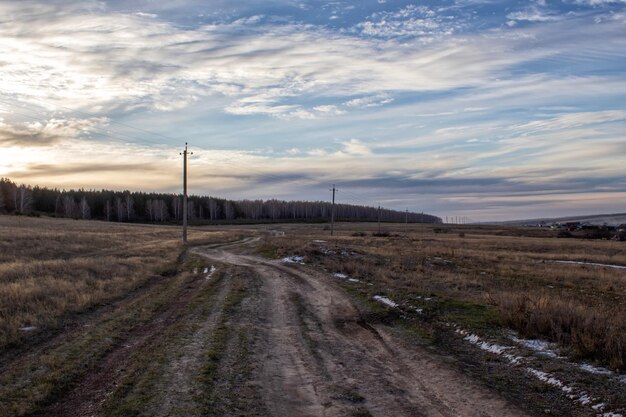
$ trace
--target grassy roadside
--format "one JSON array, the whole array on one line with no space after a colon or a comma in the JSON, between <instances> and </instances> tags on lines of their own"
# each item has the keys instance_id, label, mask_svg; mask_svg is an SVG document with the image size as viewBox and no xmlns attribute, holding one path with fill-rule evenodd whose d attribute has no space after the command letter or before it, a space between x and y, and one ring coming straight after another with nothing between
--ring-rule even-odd
<instances>
[{"instance_id":1,"label":"grassy roadside","mask_svg":"<svg viewBox=\"0 0 626 417\"><path fill-rule=\"evenodd\" d=\"M312 264L332 273L339 273L374 285L370 289L399 303L409 303L429 314L437 314L477 331L494 332L507 327L517 331L522 337L546 339L557 343L575 359L595 362L616 370L626 371L626 282L623 270L607 268L555 264L553 260L585 260L594 262L626 265L626 247L623 242L559 239L551 236L539 237L537 230L531 230L531 236L524 236L525 228L457 228L459 233L449 230L445 233L436 232L432 227L417 227L408 231L398 226L404 232L378 237L362 231L348 232L331 239L313 230L299 230L286 237L267 237L261 242L259 254L275 258L297 255L305 257L305 263Z\"/></svg>"},{"instance_id":2,"label":"grassy roadside","mask_svg":"<svg viewBox=\"0 0 626 417\"><path fill-rule=\"evenodd\" d=\"M160 277L157 283L121 303L105 315L97 315L79 328L62 333L50 341L30 350L28 354L6 364L0 376L0 416L12 417L29 414L54 402L70 389L73 384L98 366L107 355L123 342L132 331L143 324L148 323L166 307L185 287L192 277L184 263L179 266L180 273L172 277Z\"/></svg>"},{"instance_id":3,"label":"grassy roadside","mask_svg":"<svg viewBox=\"0 0 626 417\"><path fill-rule=\"evenodd\" d=\"M132 352L125 367L124 372L119 379L114 391L108 396L104 405L102 415L107 417L150 416L158 414L161 401L171 387L172 381L163 380L167 368L170 364L172 351L183 355L184 343L193 343L193 339L205 321L215 310L219 311L221 306L217 304L216 294L220 291L220 287L226 285L223 281L228 279L228 273L221 268L208 282L204 284L170 321L165 329L153 338L144 346ZM187 264L187 269L205 268L207 262L198 257L192 257ZM200 410L197 404L184 404L185 413L192 415L198 414Z\"/></svg>"},{"instance_id":4,"label":"grassy roadside","mask_svg":"<svg viewBox=\"0 0 626 417\"><path fill-rule=\"evenodd\" d=\"M258 343L259 332L256 321L262 307L256 304L259 300L258 292L260 284L255 274L245 269L234 268L231 288L225 299L222 314L209 342L209 346L203 356L203 363L199 378L202 388L201 395L197 398L202 416L220 416L227 415L250 416L263 416L268 414L255 386L250 383L254 370L259 365L253 362L252 355Z\"/></svg>"}]
</instances>

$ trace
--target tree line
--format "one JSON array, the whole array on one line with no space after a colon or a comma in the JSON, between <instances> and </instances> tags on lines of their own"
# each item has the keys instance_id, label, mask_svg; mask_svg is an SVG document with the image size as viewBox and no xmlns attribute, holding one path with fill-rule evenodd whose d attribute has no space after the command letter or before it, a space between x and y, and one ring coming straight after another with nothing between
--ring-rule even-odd
<instances>
[{"instance_id":1,"label":"tree line","mask_svg":"<svg viewBox=\"0 0 626 417\"><path fill-rule=\"evenodd\" d=\"M38 186L18 185L7 178L0 178L0 213L35 215L43 214L58 217L80 219L92 219L121 222L175 223L183 219L183 196L178 194L101 190L63 190ZM245 200L237 201L205 196L190 195L188 199L188 218L191 223L235 222L240 221L251 222L274 221L324 221L331 217L332 203L321 201ZM346 204L335 204L335 218L340 221L378 221L379 208ZM388 209L380 209L380 220L386 222L441 223L441 218L429 214L397 211Z\"/></svg>"}]
</instances>

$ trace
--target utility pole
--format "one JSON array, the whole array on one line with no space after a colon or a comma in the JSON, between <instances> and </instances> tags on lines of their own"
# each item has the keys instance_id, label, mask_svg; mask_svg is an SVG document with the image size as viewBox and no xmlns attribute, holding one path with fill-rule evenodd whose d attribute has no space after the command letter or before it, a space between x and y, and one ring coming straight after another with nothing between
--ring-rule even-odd
<instances>
[{"instance_id":1,"label":"utility pole","mask_svg":"<svg viewBox=\"0 0 626 417\"><path fill-rule=\"evenodd\" d=\"M188 206L187 183L187 158L189 154L193 154L193 152L188 152L188 145L186 142L184 151L179 154L183 156L183 244L187 244L187 238L188 216Z\"/></svg>"},{"instance_id":2,"label":"utility pole","mask_svg":"<svg viewBox=\"0 0 626 417\"><path fill-rule=\"evenodd\" d=\"M380 236L381 232L381 207L379 203L378 210L378 233Z\"/></svg>"},{"instance_id":3,"label":"utility pole","mask_svg":"<svg viewBox=\"0 0 626 417\"><path fill-rule=\"evenodd\" d=\"M335 209L335 195L336 191L338 191L335 186L335 184L333 184L333 188L329 191L332 191L332 199L331 218L331 236L335 235L334 234L334 229Z\"/></svg>"}]
</instances>

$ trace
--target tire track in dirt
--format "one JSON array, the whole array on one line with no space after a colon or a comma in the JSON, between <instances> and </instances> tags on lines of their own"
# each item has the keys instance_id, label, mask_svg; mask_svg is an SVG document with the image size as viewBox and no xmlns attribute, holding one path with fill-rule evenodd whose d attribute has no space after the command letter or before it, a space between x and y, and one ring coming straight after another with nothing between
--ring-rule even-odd
<instances>
[{"instance_id":1,"label":"tire track in dirt","mask_svg":"<svg viewBox=\"0 0 626 417\"><path fill-rule=\"evenodd\" d=\"M52 417L57 416L72 417L97 415L101 407L106 400L110 392L114 390L120 380L125 377L125 373L132 368L131 361L140 352L149 349L152 343L165 332L168 327L180 321L187 313L189 304L194 296L207 281L202 274L191 275L180 291L171 297L172 302L163 307L152 320L133 329L118 346L108 353L96 369L88 373L82 380L78 381L70 391L66 393L55 403L34 415Z\"/></svg>"},{"instance_id":2,"label":"tire track in dirt","mask_svg":"<svg viewBox=\"0 0 626 417\"><path fill-rule=\"evenodd\" d=\"M201 322L200 327L188 338L180 339L168 350L166 364L160 379L162 384L159 397L152 407L152 416L157 417L162 417L182 415L192 417L196 411L195 398L202 393L197 377L202 366L202 357L210 342L210 335L219 322L225 298L231 286L230 279L221 279L215 295L212 299L210 309L206 315L199 317L195 314L188 320L192 322Z\"/></svg>"},{"instance_id":3,"label":"tire track in dirt","mask_svg":"<svg viewBox=\"0 0 626 417\"><path fill-rule=\"evenodd\" d=\"M266 321L262 326L267 342L256 355L264 364L260 379L260 388L266 404L274 416L326 416L345 415L356 407L342 400L342 391L350 392L363 409L361 415L388 416L487 417L521 417L526 415L492 392L444 364L429 352L419 347L406 345L385 326L365 324L359 310L345 293L329 281L329 277L305 267L284 265L252 256L240 255L224 250L198 249L210 259L253 269L262 279L262 289L260 293L268 310ZM299 313L294 303L294 298L301 300L306 317L299 323L297 318Z\"/></svg>"}]
</instances>

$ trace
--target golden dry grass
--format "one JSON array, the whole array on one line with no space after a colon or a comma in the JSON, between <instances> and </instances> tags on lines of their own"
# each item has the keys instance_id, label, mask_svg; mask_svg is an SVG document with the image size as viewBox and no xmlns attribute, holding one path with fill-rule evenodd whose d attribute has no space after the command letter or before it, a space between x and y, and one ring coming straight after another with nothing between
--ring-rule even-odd
<instances>
[{"instance_id":1,"label":"golden dry grass","mask_svg":"<svg viewBox=\"0 0 626 417\"><path fill-rule=\"evenodd\" d=\"M332 272L342 272L356 278L368 280L397 300L415 300L419 296L435 296L442 300L465 303L493 309L495 316L490 318L529 337L542 337L559 343L576 357L597 360L615 369L626 370L626 271L594 266L559 264L553 260L569 260L626 265L626 246L625 242L557 238L555 233L548 230L480 226L426 226L384 225L390 237L374 237L375 225L342 224L335 239L309 228L295 229L284 238L278 237L267 238L264 251L281 256L298 254ZM476 311L468 307L466 319L471 322ZM345 256L338 254L343 250L358 254ZM326 249L335 250L337 255L323 254ZM315 243L316 239L325 239L327 243Z\"/></svg>"},{"instance_id":2,"label":"golden dry grass","mask_svg":"<svg viewBox=\"0 0 626 417\"><path fill-rule=\"evenodd\" d=\"M30 332L21 329L33 327L38 331L58 325L71 314L84 311L99 304L118 298L172 267L181 251L180 234L178 228L129 225L100 222L6 216L0 216L0 349L23 340ZM215 236L215 232L191 231L190 238L194 240Z\"/></svg>"}]
</instances>

